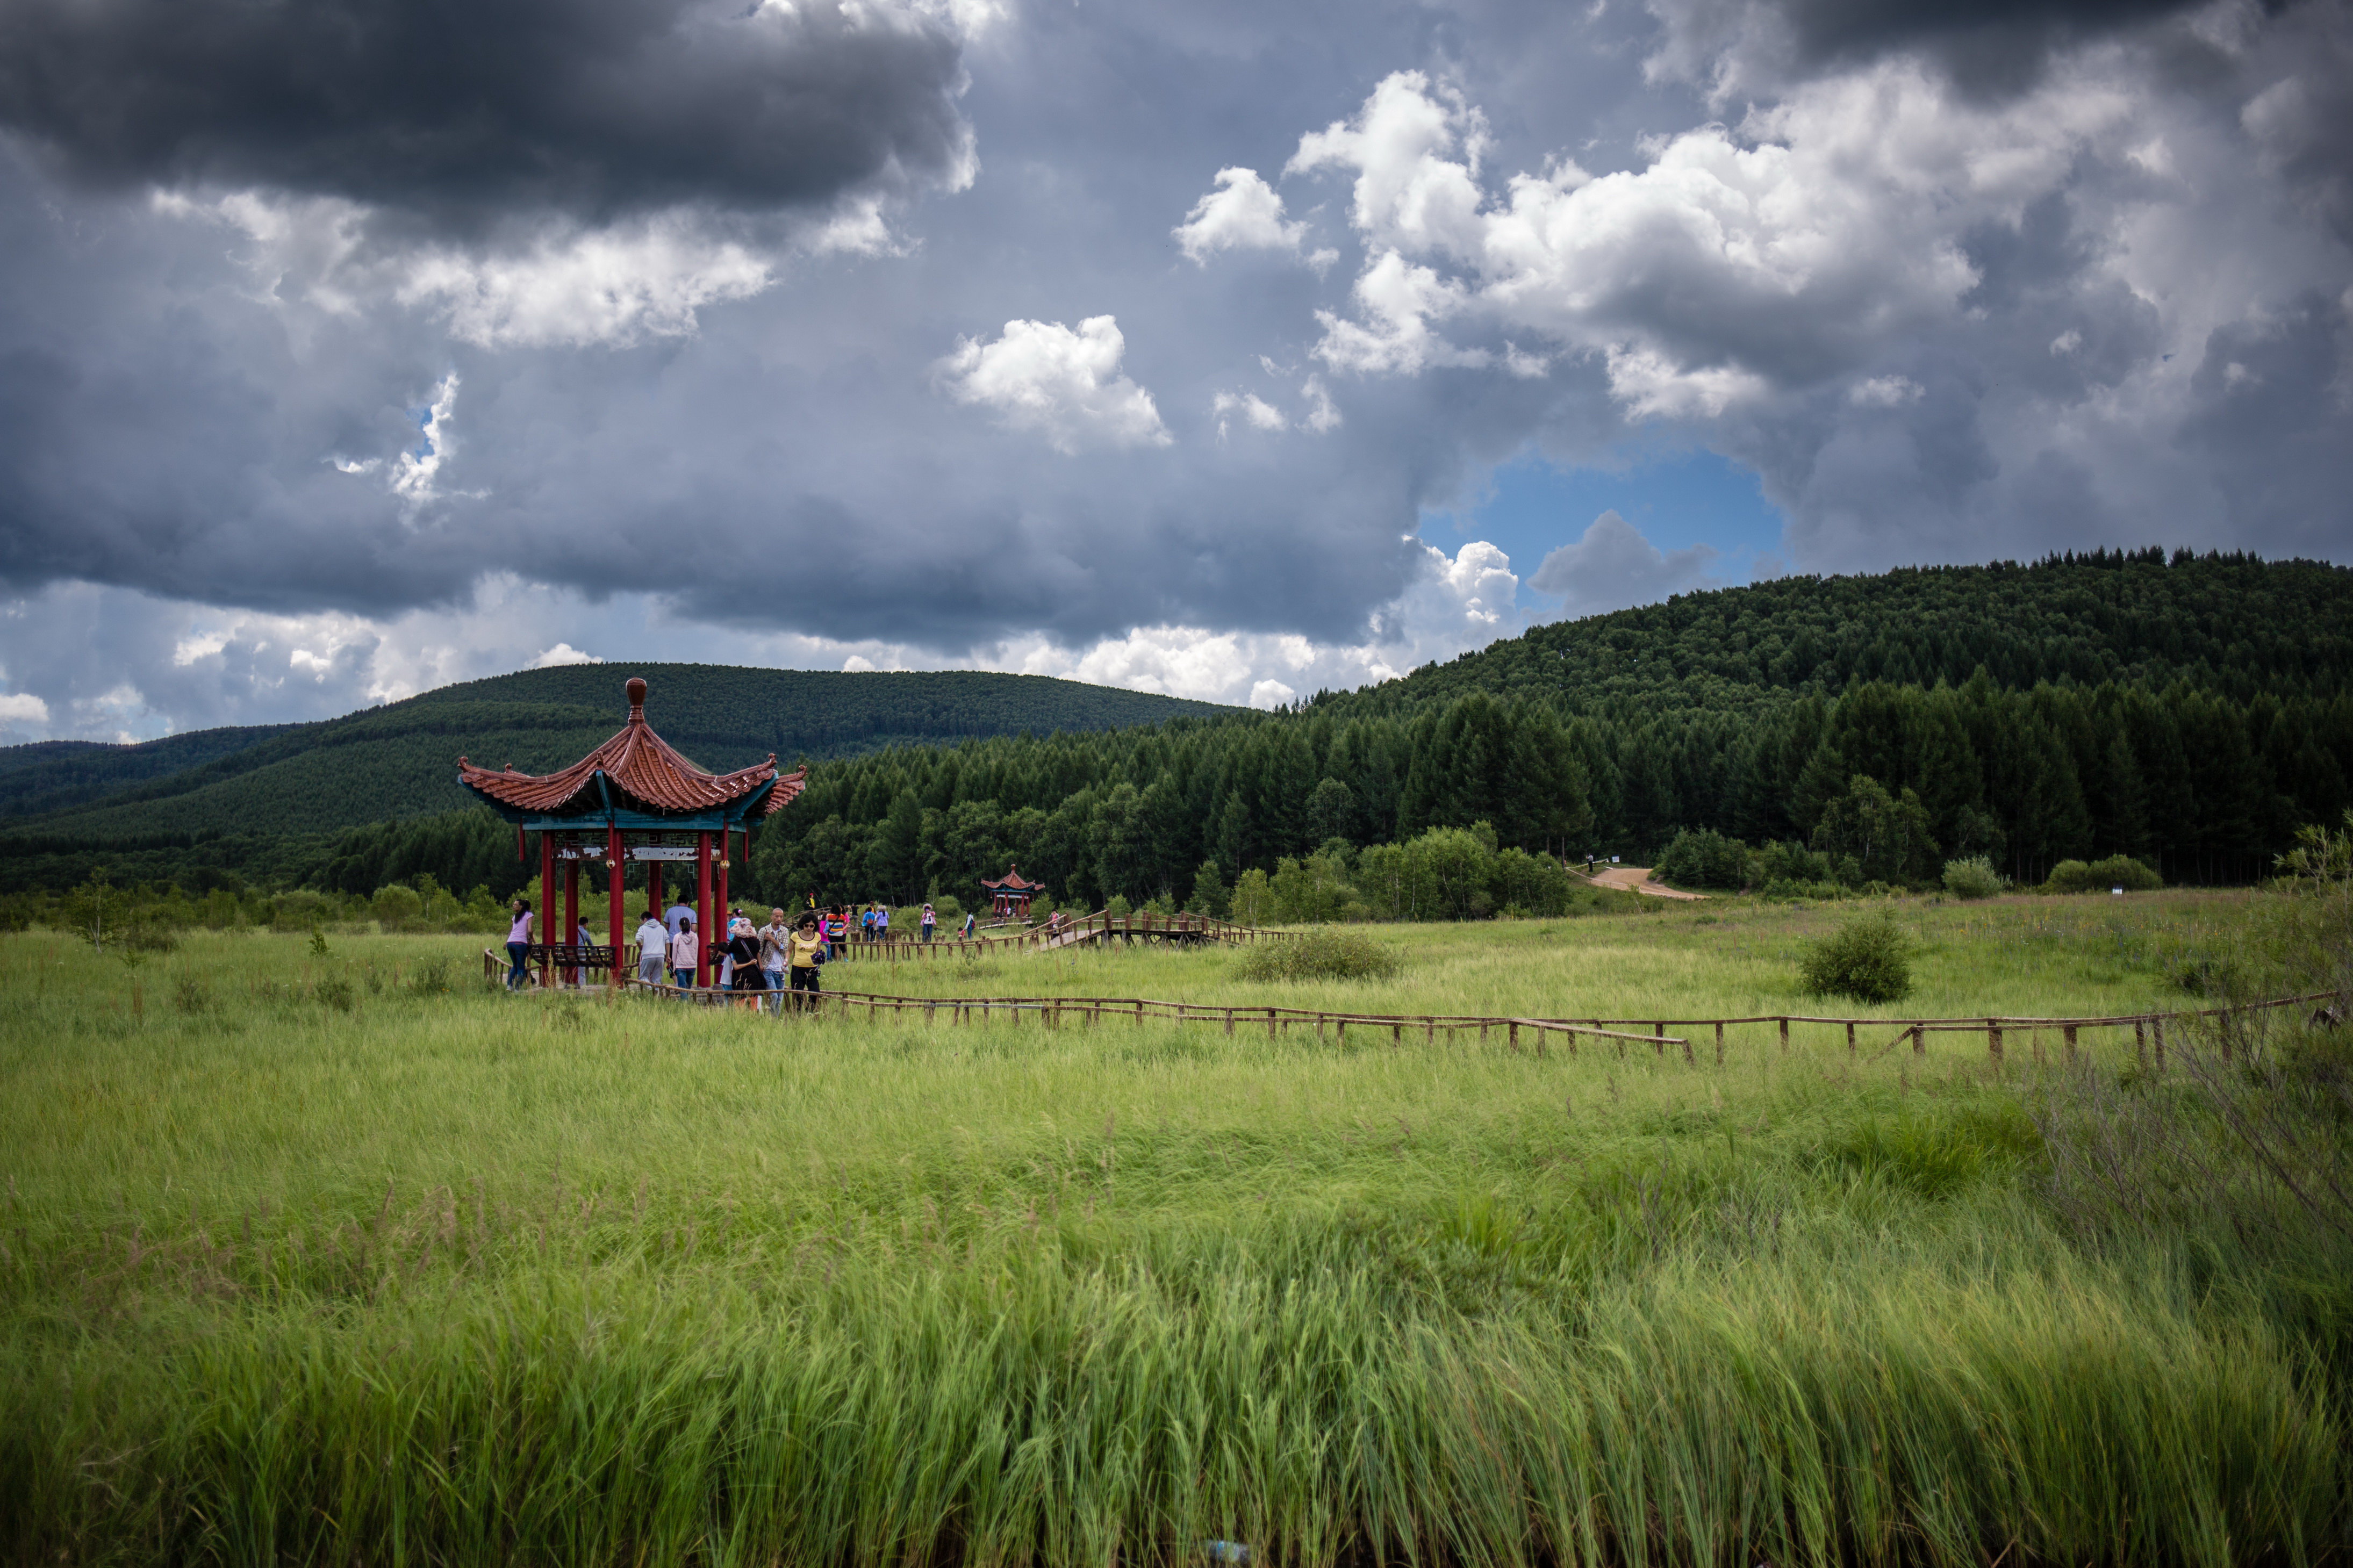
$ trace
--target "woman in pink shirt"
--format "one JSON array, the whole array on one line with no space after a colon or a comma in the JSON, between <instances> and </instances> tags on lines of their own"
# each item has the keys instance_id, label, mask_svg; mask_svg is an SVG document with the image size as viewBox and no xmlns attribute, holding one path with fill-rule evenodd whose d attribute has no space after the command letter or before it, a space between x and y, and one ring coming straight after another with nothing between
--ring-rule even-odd
<instances>
[{"instance_id":1,"label":"woman in pink shirt","mask_svg":"<svg viewBox=\"0 0 2353 1568\"><path fill-rule=\"evenodd\" d=\"M670 961L677 986L682 989L692 988L698 969L699 938L691 915L681 918L678 932L671 940Z\"/></svg>"},{"instance_id":2,"label":"woman in pink shirt","mask_svg":"<svg viewBox=\"0 0 2353 1568\"><path fill-rule=\"evenodd\" d=\"M514 917L505 946L511 960L511 970L506 981L509 991L522 989L528 982L526 961L534 919L528 898L519 897L513 902L512 910Z\"/></svg>"}]
</instances>

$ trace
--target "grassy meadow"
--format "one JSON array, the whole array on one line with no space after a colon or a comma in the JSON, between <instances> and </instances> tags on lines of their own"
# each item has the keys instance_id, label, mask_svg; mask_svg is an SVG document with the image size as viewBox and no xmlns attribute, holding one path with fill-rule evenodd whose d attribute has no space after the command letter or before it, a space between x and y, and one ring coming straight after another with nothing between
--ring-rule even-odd
<instances>
[{"instance_id":1,"label":"grassy meadow","mask_svg":"<svg viewBox=\"0 0 2353 1568\"><path fill-rule=\"evenodd\" d=\"M0 942L0 1552L37 1562L1181 1563L1242 1542L1257 1563L2330 1562L2348 1556L2353 1243L2331 1211L2293 1202L2231 1138L2236 1079L2202 1099L2194 1071L2151 1079L2123 1039L2093 1040L2081 1063L1989 1062L1981 1036L1931 1036L1925 1056L1737 1033L1723 1067L1641 1050L1557 1053L1122 1022L1093 1028L773 1019L624 998L504 994L481 985L479 937L202 934L134 966L40 931ZM1737 1013L2074 1014L2204 1005L2187 990L2306 988L2316 933L2272 894L1898 905L1917 942L1915 994L1890 1011L1802 996L1795 955L1840 914L1722 902L1581 920L1371 930L1406 955L1396 979L1317 985L1243 981L1231 953L1129 950L828 968L828 985L917 994L1122 995L1386 1012L1699 1016ZM2334 1040L2284 1018L2233 1058L2293 1067L2265 1081L2343 1156Z\"/></svg>"}]
</instances>

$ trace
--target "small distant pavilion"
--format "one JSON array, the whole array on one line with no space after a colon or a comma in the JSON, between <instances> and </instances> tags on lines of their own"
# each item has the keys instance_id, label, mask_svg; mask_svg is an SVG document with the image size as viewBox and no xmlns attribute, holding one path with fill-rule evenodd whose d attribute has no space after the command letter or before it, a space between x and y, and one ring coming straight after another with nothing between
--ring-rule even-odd
<instances>
[{"instance_id":1,"label":"small distant pavilion","mask_svg":"<svg viewBox=\"0 0 2353 1568\"><path fill-rule=\"evenodd\" d=\"M806 785L806 769L779 775L773 752L764 763L720 775L697 769L650 729L645 718L646 680L632 677L624 685L629 709L625 728L575 763L553 774L533 775L477 766L460 755L458 780L518 828L518 858L525 858L527 836L537 834L540 860L539 930L552 940L533 944L529 961L541 966L543 984L552 984L554 967L610 969L617 985L625 970L624 868L632 860L648 866L648 900L659 910L664 865L691 866L701 958L696 984L711 984L715 913L729 907L728 876L739 831L747 855L751 827L794 800ZM608 948L575 945L582 865L604 868L611 883ZM559 864L563 868L563 919L560 928L554 921Z\"/></svg>"},{"instance_id":2,"label":"small distant pavilion","mask_svg":"<svg viewBox=\"0 0 2353 1568\"><path fill-rule=\"evenodd\" d=\"M1027 920L1033 896L1045 890L1045 884L1022 879L1016 865L1010 867L1003 879L993 880L983 879L980 885L992 897L994 912L1000 917Z\"/></svg>"}]
</instances>

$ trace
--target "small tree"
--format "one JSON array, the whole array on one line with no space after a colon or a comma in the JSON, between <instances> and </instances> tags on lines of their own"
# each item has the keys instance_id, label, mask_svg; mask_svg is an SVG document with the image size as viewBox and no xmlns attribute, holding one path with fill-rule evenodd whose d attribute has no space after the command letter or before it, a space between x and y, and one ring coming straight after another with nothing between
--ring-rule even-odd
<instances>
[{"instance_id":1,"label":"small tree","mask_svg":"<svg viewBox=\"0 0 2353 1568\"><path fill-rule=\"evenodd\" d=\"M1219 919L1226 918L1230 909L1228 892L1222 879L1219 863L1215 858L1206 858L1197 870L1192 891L1187 900L1187 906L1193 912Z\"/></svg>"},{"instance_id":2,"label":"small tree","mask_svg":"<svg viewBox=\"0 0 2353 1568\"><path fill-rule=\"evenodd\" d=\"M1909 941L1889 915L1883 912L1846 921L1836 931L1814 943L1801 960L1800 975L1805 987L1814 994L1842 996L1871 1005L1896 1001L1910 993Z\"/></svg>"},{"instance_id":3,"label":"small tree","mask_svg":"<svg viewBox=\"0 0 2353 1568\"><path fill-rule=\"evenodd\" d=\"M1274 900L1270 879L1263 869L1252 868L1242 874L1236 883L1231 901L1231 918L1239 923L1249 926L1266 924L1272 915Z\"/></svg>"},{"instance_id":4,"label":"small tree","mask_svg":"<svg viewBox=\"0 0 2353 1568\"><path fill-rule=\"evenodd\" d=\"M1852 776L1847 792L1826 804L1813 836L1813 847L1838 860L1850 857L1857 863L1858 879L1914 886L1927 880L1936 864L1936 848L1926 811L1910 788L1893 795L1870 776L1859 773Z\"/></svg>"}]
</instances>

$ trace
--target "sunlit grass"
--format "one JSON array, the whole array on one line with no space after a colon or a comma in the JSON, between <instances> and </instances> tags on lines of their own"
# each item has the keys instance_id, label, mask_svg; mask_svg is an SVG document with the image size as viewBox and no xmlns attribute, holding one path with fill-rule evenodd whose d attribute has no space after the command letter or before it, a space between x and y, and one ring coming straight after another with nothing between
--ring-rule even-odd
<instances>
[{"instance_id":1,"label":"sunlit grass","mask_svg":"<svg viewBox=\"0 0 2353 1568\"><path fill-rule=\"evenodd\" d=\"M2196 1238L2094 1255L2056 1229L2035 1197L2040 1144L2017 1100L2031 1063L1991 1064L1973 1037L1852 1055L1827 1030L1781 1053L1762 1032L1719 1067L1637 1048L1513 1054L1497 1039L1329 1038L1198 1026L776 1019L622 998L501 994L480 984L480 939L336 937L323 960L296 938L205 936L135 968L40 932L0 942L0 1546L20 1557L673 1562L1193 1561L1200 1539L1247 1540L1267 1560L1679 1561L2312 1560L2348 1542L2337 1348L2272 1312L2263 1279ZM1731 908L1604 920L1371 931L1407 952L1398 979L1326 987L1244 983L1219 952L995 956L973 964L833 965L827 983L918 993L1134 994L1388 1011L1696 1016L1807 1009L1788 953L1838 913ZM1905 908L1922 941L1920 1010L2065 1013L2188 1003L2168 973L2239 907L2183 899Z\"/></svg>"}]
</instances>

